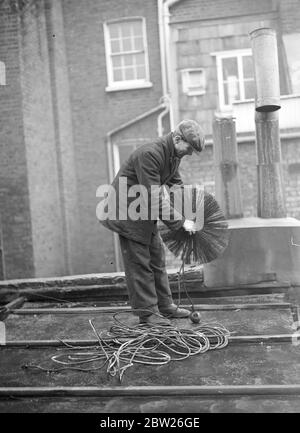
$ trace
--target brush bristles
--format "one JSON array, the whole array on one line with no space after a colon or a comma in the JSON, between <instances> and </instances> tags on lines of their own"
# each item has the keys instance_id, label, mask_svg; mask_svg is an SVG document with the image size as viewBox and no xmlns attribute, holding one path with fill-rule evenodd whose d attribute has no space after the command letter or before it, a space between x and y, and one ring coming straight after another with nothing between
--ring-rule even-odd
<instances>
[{"instance_id":1,"label":"brush bristles","mask_svg":"<svg viewBox=\"0 0 300 433\"><path fill-rule=\"evenodd\" d=\"M202 229L193 234L190 234L182 228L177 231L170 230L165 226L162 227L160 231L162 238L168 248L176 257L184 255L185 263L189 264L193 262L200 263L208 263L220 256L228 245L229 236L228 225L222 212L217 202L211 194L204 192L204 224Z\"/></svg>"}]
</instances>

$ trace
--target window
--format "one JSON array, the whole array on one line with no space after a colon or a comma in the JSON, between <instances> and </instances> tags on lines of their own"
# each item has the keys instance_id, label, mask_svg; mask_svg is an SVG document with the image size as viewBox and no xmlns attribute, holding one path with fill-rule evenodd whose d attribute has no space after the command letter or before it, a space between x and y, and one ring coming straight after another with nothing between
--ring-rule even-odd
<instances>
[{"instance_id":1,"label":"window","mask_svg":"<svg viewBox=\"0 0 300 433\"><path fill-rule=\"evenodd\" d=\"M127 159L133 151L143 144L148 143L152 139L148 138L138 138L134 139L125 139L120 142L114 143L113 146L113 154L114 174L116 175L119 170L121 166Z\"/></svg>"},{"instance_id":2,"label":"window","mask_svg":"<svg viewBox=\"0 0 300 433\"><path fill-rule=\"evenodd\" d=\"M0 61L0 85L6 85L6 71L5 64L4 62Z\"/></svg>"},{"instance_id":3,"label":"window","mask_svg":"<svg viewBox=\"0 0 300 433\"><path fill-rule=\"evenodd\" d=\"M184 93L190 96L203 95L205 92L205 77L204 70L201 68L197 68L192 69L188 69L182 70L182 87L183 93Z\"/></svg>"},{"instance_id":4,"label":"window","mask_svg":"<svg viewBox=\"0 0 300 433\"><path fill-rule=\"evenodd\" d=\"M288 34L283 35L283 39L286 55L289 71L288 70L290 77L291 81L292 93L296 94L300 94L300 54L299 50L300 38L300 33L294 33Z\"/></svg>"},{"instance_id":5,"label":"window","mask_svg":"<svg viewBox=\"0 0 300 433\"><path fill-rule=\"evenodd\" d=\"M146 33L145 18L136 17L132 18L104 23L104 28L106 55L108 85L106 91L114 90L118 90L142 87L149 87L152 85L149 81L149 70Z\"/></svg>"},{"instance_id":6,"label":"window","mask_svg":"<svg viewBox=\"0 0 300 433\"><path fill-rule=\"evenodd\" d=\"M232 103L235 101L243 101L253 99L255 95L255 88L252 56L251 49L246 50L239 50L215 53L211 54L216 56L218 79L219 98L220 104L220 109L227 110L232 108Z\"/></svg>"}]
</instances>

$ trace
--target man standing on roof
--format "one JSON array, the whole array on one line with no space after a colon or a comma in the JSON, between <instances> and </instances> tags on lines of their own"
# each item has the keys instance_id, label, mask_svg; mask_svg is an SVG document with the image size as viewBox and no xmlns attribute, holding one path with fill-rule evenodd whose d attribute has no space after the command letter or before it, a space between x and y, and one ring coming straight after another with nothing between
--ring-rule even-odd
<instances>
[{"instance_id":1,"label":"man standing on roof","mask_svg":"<svg viewBox=\"0 0 300 433\"><path fill-rule=\"evenodd\" d=\"M140 323L146 323L150 325L169 324L168 318L184 318L190 316L190 311L174 304L166 271L164 246L157 227L157 218L153 218L150 212L147 219L132 220L128 218L127 211L133 199L128 198L126 212L126 218L120 216L120 201L124 199L120 193L120 179L125 179L128 189L134 185L143 186L149 193L147 197L149 211L151 207L151 196L150 191L153 186L160 187L164 185L171 187L175 185L184 186L178 171L179 164L184 156L199 153L204 149L205 143L204 134L199 124L192 120L183 120L177 126L173 132L150 143L141 146L133 152L121 167L112 184L117 198L117 213L115 218L100 219L101 223L107 228L118 233L120 242L130 303L134 313L139 316ZM182 227L189 232L195 231L194 222L186 219L173 208L172 212L173 218L163 221L170 229L177 230ZM160 196L158 216L162 216L162 209L166 203Z\"/></svg>"}]
</instances>

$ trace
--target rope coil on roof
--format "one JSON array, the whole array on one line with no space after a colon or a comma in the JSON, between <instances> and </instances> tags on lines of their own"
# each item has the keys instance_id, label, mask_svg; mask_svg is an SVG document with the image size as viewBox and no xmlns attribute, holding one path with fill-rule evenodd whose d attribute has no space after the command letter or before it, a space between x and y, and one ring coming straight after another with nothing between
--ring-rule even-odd
<instances>
[{"instance_id":1,"label":"rope coil on roof","mask_svg":"<svg viewBox=\"0 0 300 433\"><path fill-rule=\"evenodd\" d=\"M192 329L183 329L170 325L161 325L153 327L143 324L128 326L115 317L126 312L118 312L113 315L115 323L109 330L98 332L90 318L89 323L98 340L98 345L79 347L64 343L63 353L51 356L53 362L61 366L57 368L48 368L41 365L24 365L23 368L38 369L50 373L59 372L65 370L73 370L90 372L104 368L110 376L117 376L121 380L126 370L135 364L154 365L163 365L173 361L185 360L191 356L201 354L211 350L220 349L227 346L230 333L224 326L218 323L204 323Z\"/></svg>"}]
</instances>

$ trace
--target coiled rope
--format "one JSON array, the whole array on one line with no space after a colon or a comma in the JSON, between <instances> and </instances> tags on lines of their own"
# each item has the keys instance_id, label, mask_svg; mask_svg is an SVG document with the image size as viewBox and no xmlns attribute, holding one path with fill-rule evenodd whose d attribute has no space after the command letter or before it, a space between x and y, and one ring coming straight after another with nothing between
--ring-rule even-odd
<instances>
[{"instance_id":1,"label":"coiled rope","mask_svg":"<svg viewBox=\"0 0 300 433\"><path fill-rule=\"evenodd\" d=\"M179 328L170 324L164 324L152 326L148 324L141 324L130 326L117 318L121 314L131 314L131 312L114 312L113 317L114 323L109 330L98 331L90 318L89 323L98 341L97 345L80 347L68 344L61 340L64 346L63 353L51 356L51 360L60 366L55 368L48 368L41 365L27 364L21 367L28 369L38 369L51 374L65 370L74 370L84 372L90 372L102 369L106 366L107 373L112 377L118 376L120 383L126 370L135 364L154 365L163 365L173 361L180 361L195 355L202 354L210 350L222 349L227 346L230 333L223 325L216 322L204 323L191 329ZM177 309L181 301L181 286L183 286L186 295L191 304L192 311L194 311L194 304L188 293L185 284L185 265L188 246L187 240L182 251L182 262L178 274L178 294ZM156 314L151 310L141 309L150 314Z\"/></svg>"},{"instance_id":2,"label":"coiled rope","mask_svg":"<svg viewBox=\"0 0 300 433\"><path fill-rule=\"evenodd\" d=\"M219 323L204 323L192 329L184 329L169 325L157 325L152 327L148 325L141 324L134 326L128 326L116 317L127 312L118 312L113 315L115 324L108 330L98 331L90 318L89 323L98 341L97 345L83 347L70 345L61 341L64 345L63 352L52 356L51 360L60 366L55 368L49 368L33 364L24 365L23 368L37 369L51 373L69 370L86 371L90 372L104 368L110 376L118 376L120 383L126 370L135 364L154 365L163 365L173 361L183 360L191 356L204 353L210 350L220 349L226 347L228 343L229 331Z\"/></svg>"}]
</instances>

